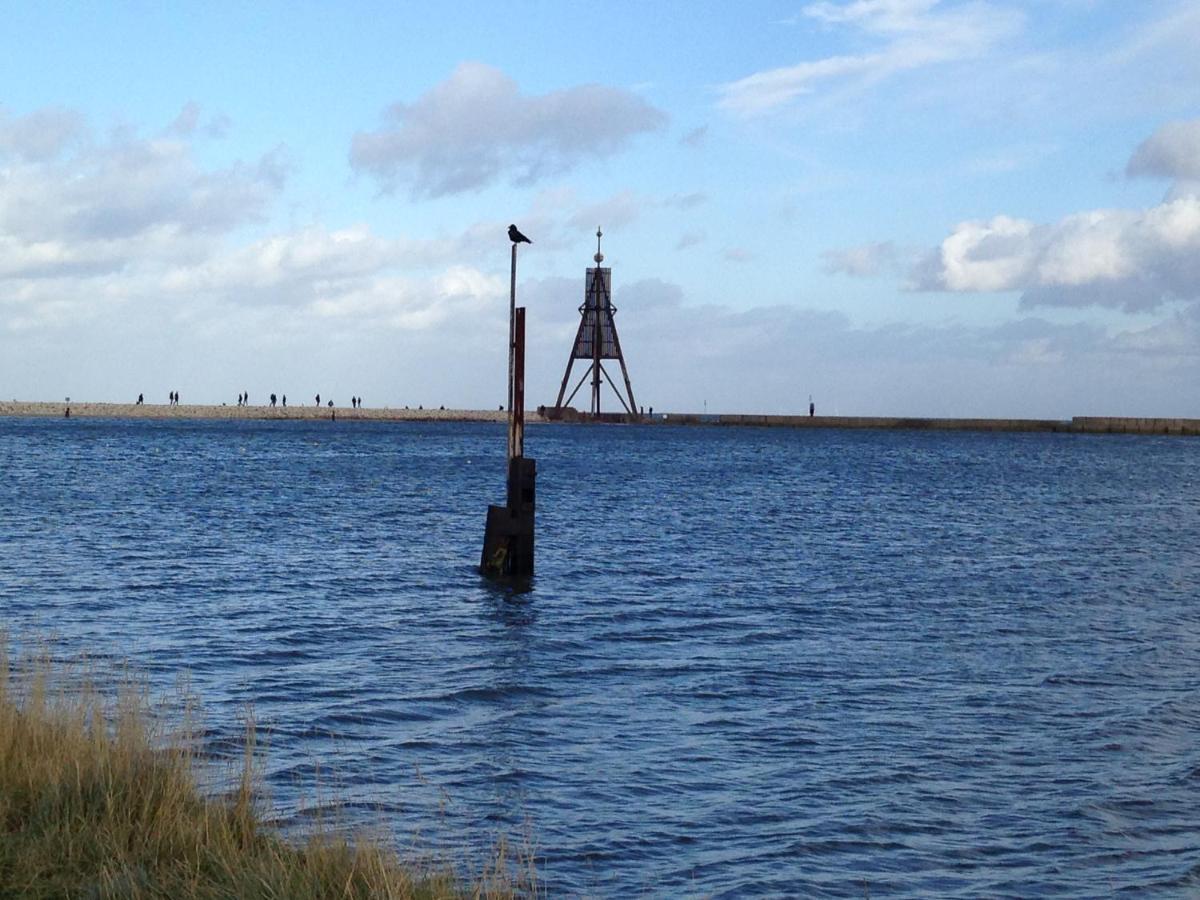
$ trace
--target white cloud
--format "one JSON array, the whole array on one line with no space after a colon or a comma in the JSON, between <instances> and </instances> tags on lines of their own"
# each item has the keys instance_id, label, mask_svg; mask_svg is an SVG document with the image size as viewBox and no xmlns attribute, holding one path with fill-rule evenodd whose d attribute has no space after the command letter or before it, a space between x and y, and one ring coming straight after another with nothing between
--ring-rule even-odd
<instances>
[{"instance_id":1,"label":"white cloud","mask_svg":"<svg viewBox=\"0 0 1200 900\"><path fill-rule=\"evenodd\" d=\"M281 151L270 152L252 164L236 163L224 169L205 170L198 164L187 141L170 138L143 138L123 132L106 141L95 141L89 132L73 130L69 142L64 136L31 152L31 142L17 136L0 149L0 233L30 242L61 240L77 242L127 240L170 227L184 234L218 234L259 219L284 185L286 167ZM39 121L44 117L37 112L10 130L18 134L27 121Z\"/></svg>"},{"instance_id":2,"label":"white cloud","mask_svg":"<svg viewBox=\"0 0 1200 900\"><path fill-rule=\"evenodd\" d=\"M949 62L980 57L1001 40L1017 31L1024 19L1019 12L984 2L950 4L935 0L855 0L849 4L811 3L803 9L804 15L828 26L849 28L879 45L872 52L838 55L758 72L720 87L720 106L736 115L751 116L766 114L822 87L867 87L903 72Z\"/></svg>"},{"instance_id":3,"label":"white cloud","mask_svg":"<svg viewBox=\"0 0 1200 900\"><path fill-rule=\"evenodd\" d=\"M1197 181L1178 180L1162 203L1145 209L1095 209L1064 216L1056 222L1044 223L1006 215L962 222L936 247L910 268L909 287L915 290L972 293L1021 292L1023 306L1091 306L1147 311L1173 300L1200 300L1200 192ZM1183 179L1200 177L1200 121L1166 125L1136 149L1127 166L1128 174ZM825 252L826 271L873 277L899 265L901 255L891 242L885 241Z\"/></svg>"},{"instance_id":4,"label":"white cloud","mask_svg":"<svg viewBox=\"0 0 1200 900\"><path fill-rule=\"evenodd\" d=\"M1144 176L1193 181L1200 180L1200 119L1185 121L1178 121L1165 124L1135 150L1126 167L1126 174L1132 177Z\"/></svg>"},{"instance_id":5,"label":"white cloud","mask_svg":"<svg viewBox=\"0 0 1200 900\"><path fill-rule=\"evenodd\" d=\"M825 251L822 255L825 261L824 271L831 273L839 273L859 277L872 277L894 272L898 264L898 250L892 241L869 243L845 249Z\"/></svg>"},{"instance_id":6,"label":"white cloud","mask_svg":"<svg viewBox=\"0 0 1200 900\"><path fill-rule=\"evenodd\" d=\"M857 326L845 314L780 305L738 310L719 305L693 306L677 286L657 279L616 286L617 321L639 404L698 412L706 400L710 411L803 412L810 392L815 395L819 412L844 414L1063 417L1100 412L1107 414L1183 414L1197 406L1187 385L1200 374L1200 315L1185 316L1173 324L1187 339L1170 341L1172 329L1110 332L1093 322L1052 322L1032 315L995 325L889 323L870 327ZM670 352L662 352L663 340L669 341Z\"/></svg>"},{"instance_id":7,"label":"white cloud","mask_svg":"<svg viewBox=\"0 0 1200 900\"><path fill-rule=\"evenodd\" d=\"M1200 299L1200 196L1187 195L1145 210L1097 210L1071 215L1049 226L999 215L990 220L961 223L914 273L913 286L920 290L940 290L960 292L1023 292L1025 305L1110 306L1133 311L1153 308L1170 299Z\"/></svg>"},{"instance_id":8,"label":"white cloud","mask_svg":"<svg viewBox=\"0 0 1200 900\"><path fill-rule=\"evenodd\" d=\"M326 319L345 319L360 324L383 325L407 331L422 331L437 328L453 321L460 323L474 320L491 309L497 319L500 309L507 309L502 302L507 293L507 284L502 277L481 272L469 267L457 266L433 278L420 281L397 277L381 277L367 280L347 292L325 291L312 302L311 310L316 316Z\"/></svg>"},{"instance_id":9,"label":"white cloud","mask_svg":"<svg viewBox=\"0 0 1200 900\"><path fill-rule=\"evenodd\" d=\"M938 4L939 0L853 0L848 3L819 2L808 5L803 11L806 16L829 23L857 23L867 30L880 33L896 33L920 31L930 11Z\"/></svg>"},{"instance_id":10,"label":"white cloud","mask_svg":"<svg viewBox=\"0 0 1200 900\"><path fill-rule=\"evenodd\" d=\"M178 137L188 137L195 133L198 126L201 109L199 104L194 101L189 101L184 106L174 121L168 127L165 133Z\"/></svg>"},{"instance_id":11,"label":"white cloud","mask_svg":"<svg viewBox=\"0 0 1200 900\"><path fill-rule=\"evenodd\" d=\"M287 311L287 321L351 322L353 327L428 328L451 321L470 323L482 298L495 299L505 291L473 264L503 245L504 223L482 221L457 234L419 239L382 237L363 224L333 230L315 226L241 239L244 226L260 223L281 195L284 179L279 153L269 153L256 162L213 167L200 163L190 137L202 135L199 107L191 103L158 137L144 137L126 128L100 139L75 112L56 109L0 119L0 330L58 330L115 317L188 320L188 327L206 329L217 321L272 308ZM37 137L40 125L50 130Z\"/></svg>"},{"instance_id":12,"label":"white cloud","mask_svg":"<svg viewBox=\"0 0 1200 900\"><path fill-rule=\"evenodd\" d=\"M40 162L55 158L68 147L84 137L86 130L83 118L77 112L59 107L50 107L35 111L24 116L12 117L0 106L0 159L11 157L28 162Z\"/></svg>"},{"instance_id":13,"label":"white cloud","mask_svg":"<svg viewBox=\"0 0 1200 900\"><path fill-rule=\"evenodd\" d=\"M584 85L536 96L522 95L517 83L493 66L473 62L460 64L448 79L411 104L397 103L386 112L386 124L378 130L355 134L349 157L354 168L377 179L386 191L406 184L415 197L434 197L481 189L506 177L523 185L572 169L586 159L608 157L622 150L636 135L662 128L667 116L630 91L602 85Z\"/></svg>"}]
</instances>

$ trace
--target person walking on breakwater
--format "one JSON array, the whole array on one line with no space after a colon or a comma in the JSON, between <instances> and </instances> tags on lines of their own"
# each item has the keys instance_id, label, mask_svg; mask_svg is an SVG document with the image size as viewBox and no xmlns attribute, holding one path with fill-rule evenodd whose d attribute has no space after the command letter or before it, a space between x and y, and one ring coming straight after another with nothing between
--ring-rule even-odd
<instances>
[{"instance_id":1,"label":"person walking on breakwater","mask_svg":"<svg viewBox=\"0 0 1200 900\"><path fill-rule=\"evenodd\" d=\"M243 398L240 392L237 396L237 407L242 407L243 403Z\"/></svg>"},{"instance_id":2,"label":"person walking on breakwater","mask_svg":"<svg viewBox=\"0 0 1200 900\"><path fill-rule=\"evenodd\" d=\"M139 393L136 403L136 405L143 405L144 399L144 395L141 393Z\"/></svg>"},{"instance_id":3,"label":"person walking on breakwater","mask_svg":"<svg viewBox=\"0 0 1200 900\"><path fill-rule=\"evenodd\" d=\"M319 393L315 395L315 405L319 407L320 405L320 397Z\"/></svg>"},{"instance_id":4,"label":"person walking on breakwater","mask_svg":"<svg viewBox=\"0 0 1200 900\"><path fill-rule=\"evenodd\" d=\"M286 400L286 395L282 395L282 405L285 409L287 405Z\"/></svg>"},{"instance_id":5,"label":"person walking on breakwater","mask_svg":"<svg viewBox=\"0 0 1200 900\"><path fill-rule=\"evenodd\" d=\"M815 414L815 405L810 395L809 410L809 418L813 417Z\"/></svg>"},{"instance_id":6,"label":"person walking on breakwater","mask_svg":"<svg viewBox=\"0 0 1200 900\"><path fill-rule=\"evenodd\" d=\"M272 393L270 396L270 405L273 409L276 405L276 394Z\"/></svg>"}]
</instances>

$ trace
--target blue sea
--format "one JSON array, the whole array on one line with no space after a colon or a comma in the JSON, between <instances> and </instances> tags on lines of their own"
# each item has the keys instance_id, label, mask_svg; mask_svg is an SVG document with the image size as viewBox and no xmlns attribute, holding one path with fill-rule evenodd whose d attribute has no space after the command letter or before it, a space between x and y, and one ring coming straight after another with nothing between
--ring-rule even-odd
<instances>
[{"instance_id":1,"label":"blue sea","mask_svg":"<svg viewBox=\"0 0 1200 900\"><path fill-rule=\"evenodd\" d=\"M128 661L165 692L185 673L204 704L210 746L230 746L250 705L268 747L264 764L275 814L286 828L301 828L334 798L351 824L386 825L401 849L481 859L502 835L534 848L539 876L552 896L1051 897L1190 897L1200 893L1200 440L1156 437L674 427L531 426L525 451L537 460L537 574L527 592L493 586L477 574L487 504L504 502L504 427L487 424L113 421L0 419L0 619L14 644L56 634L55 654Z\"/></svg>"}]
</instances>

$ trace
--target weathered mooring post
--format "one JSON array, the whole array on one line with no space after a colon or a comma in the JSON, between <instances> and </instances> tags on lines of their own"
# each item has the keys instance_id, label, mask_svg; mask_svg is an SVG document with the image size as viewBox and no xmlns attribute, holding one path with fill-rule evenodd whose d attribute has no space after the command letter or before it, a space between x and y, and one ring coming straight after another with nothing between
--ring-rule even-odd
<instances>
[{"instance_id":1,"label":"weathered mooring post","mask_svg":"<svg viewBox=\"0 0 1200 900\"><path fill-rule=\"evenodd\" d=\"M525 308L515 306L517 247L520 242L532 243L512 225L508 232L512 245L511 252L508 405L507 478L506 506L488 506L480 571L486 576L498 578L519 578L532 576L534 568L534 528L536 461L523 456L524 420Z\"/></svg>"}]
</instances>

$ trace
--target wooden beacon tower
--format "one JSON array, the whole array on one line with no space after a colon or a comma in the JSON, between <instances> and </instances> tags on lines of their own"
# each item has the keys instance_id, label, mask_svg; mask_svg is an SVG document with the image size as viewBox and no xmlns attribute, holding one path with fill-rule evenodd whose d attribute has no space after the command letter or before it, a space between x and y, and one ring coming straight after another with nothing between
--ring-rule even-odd
<instances>
[{"instance_id":1,"label":"wooden beacon tower","mask_svg":"<svg viewBox=\"0 0 1200 900\"><path fill-rule=\"evenodd\" d=\"M639 416L614 320L616 309L611 302L611 268L599 266L605 260L599 246L603 231L597 228L597 250L593 258L597 265L586 269L585 296L584 303L579 308L581 319L552 415L553 418L561 417L568 383L576 360L586 360L589 367L565 401L568 406L590 375L591 391L590 412L594 418L601 415L600 403L601 385L606 380L624 408L626 414L636 420ZM614 360L619 362L625 390L624 396L603 367L603 360Z\"/></svg>"}]
</instances>

